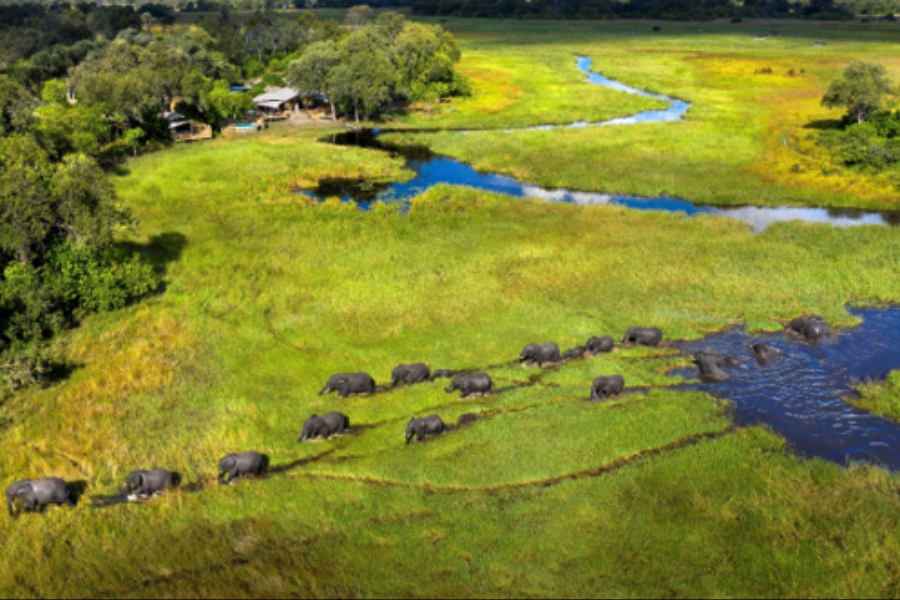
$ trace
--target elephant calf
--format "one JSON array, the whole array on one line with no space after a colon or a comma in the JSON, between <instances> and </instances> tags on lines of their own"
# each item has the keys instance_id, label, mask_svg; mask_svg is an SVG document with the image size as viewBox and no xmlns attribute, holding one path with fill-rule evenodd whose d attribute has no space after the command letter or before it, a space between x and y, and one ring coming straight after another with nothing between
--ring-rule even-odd
<instances>
[{"instance_id":1,"label":"elephant calf","mask_svg":"<svg viewBox=\"0 0 900 600\"><path fill-rule=\"evenodd\" d=\"M392 370L391 388L394 388L401 384L410 385L428 381L430 380L431 375L429 367L423 363L416 363L408 365L402 364Z\"/></svg>"},{"instance_id":2,"label":"elephant calf","mask_svg":"<svg viewBox=\"0 0 900 600\"><path fill-rule=\"evenodd\" d=\"M802 336L808 341L816 341L827 333L827 327L822 319L816 315L794 318L786 327L787 333L794 333Z\"/></svg>"},{"instance_id":3,"label":"elephant calf","mask_svg":"<svg viewBox=\"0 0 900 600\"><path fill-rule=\"evenodd\" d=\"M658 346L664 336L660 328L652 327L647 328L643 327L630 327L622 341L624 343L632 343L636 345L641 345L653 347Z\"/></svg>"},{"instance_id":4,"label":"elephant calf","mask_svg":"<svg viewBox=\"0 0 900 600\"><path fill-rule=\"evenodd\" d=\"M615 343L611 336L605 336L601 338L593 337L587 342L586 350L591 355L597 355L611 352L614 348Z\"/></svg>"},{"instance_id":5,"label":"elephant calf","mask_svg":"<svg viewBox=\"0 0 900 600\"><path fill-rule=\"evenodd\" d=\"M421 441L427 437L441 434L447 429L442 419L437 415L432 415L424 418L413 418L408 424L406 435L406 443L409 444L414 438L418 441Z\"/></svg>"},{"instance_id":6,"label":"elephant calf","mask_svg":"<svg viewBox=\"0 0 900 600\"><path fill-rule=\"evenodd\" d=\"M320 395L329 393L336 390L339 398L345 398L351 395L373 394L376 390L376 384L373 378L366 373L358 372L359 373L341 374L333 375L328 381L325 386L319 393Z\"/></svg>"},{"instance_id":7,"label":"elephant calf","mask_svg":"<svg viewBox=\"0 0 900 600\"><path fill-rule=\"evenodd\" d=\"M625 385L624 378L619 375L614 375L610 376L601 376L596 378L592 385L590 401L598 401L617 396L624 390Z\"/></svg>"},{"instance_id":8,"label":"elephant calf","mask_svg":"<svg viewBox=\"0 0 900 600\"><path fill-rule=\"evenodd\" d=\"M313 415L306 421L298 441L312 440L320 437L327 439L332 436L343 433L349 426L349 418L344 414L337 412L332 412L321 416Z\"/></svg>"},{"instance_id":9,"label":"elephant calf","mask_svg":"<svg viewBox=\"0 0 900 600\"><path fill-rule=\"evenodd\" d=\"M519 361L526 364L535 363L540 367L549 364L554 364L558 363L562 360L559 348L556 343L547 343L543 344L529 344L524 348L519 357Z\"/></svg>"},{"instance_id":10,"label":"elephant calf","mask_svg":"<svg viewBox=\"0 0 900 600\"><path fill-rule=\"evenodd\" d=\"M750 345L749 347L752 353L759 363L765 363L780 354L780 351L776 348L768 344L759 342Z\"/></svg>"},{"instance_id":11,"label":"elephant calf","mask_svg":"<svg viewBox=\"0 0 900 600\"><path fill-rule=\"evenodd\" d=\"M721 368L725 366L736 366L738 362L730 358L719 357L709 353L702 351L695 354L692 358L693 362L697 365L701 378L710 381L717 382L726 381L732 378Z\"/></svg>"},{"instance_id":12,"label":"elephant calf","mask_svg":"<svg viewBox=\"0 0 900 600\"><path fill-rule=\"evenodd\" d=\"M584 358L587 352L587 348L584 346L580 346L575 348L568 350L562 355L562 361L565 362L575 360L579 360Z\"/></svg>"},{"instance_id":13,"label":"elephant calf","mask_svg":"<svg viewBox=\"0 0 900 600\"><path fill-rule=\"evenodd\" d=\"M492 381L489 375L482 373L466 374L460 375L454 378L450 386L445 389L448 394L456 390L461 390L460 398L465 398L477 395L485 395L489 393L492 387Z\"/></svg>"},{"instance_id":14,"label":"elephant calf","mask_svg":"<svg viewBox=\"0 0 900 600\"><path fill-rule=\"evenodd\" d=\"M472 413L466 413L459 417L457 422L457 426L461 426L471 424L477 422L477 415Z\"/></svg>"},{"instance_id":15,"label":"elephant calf","mask_svg":"<svg viewBox=\"0 0 900 600\"><path fill-rule=\"evenodd\" d=\"M57 478L46 478L38 480L24 480L14 483L8 487L6 494L9 514L14 517L17 512L17 502L22 501L22 511L27 512L34 511L51 504L75 506L70 489L64 480Z\"/></svg>"},{"instance_id":16,"label":"elephant calf","mask_svg":"<svg viewBox=\"0 0 900 600\"><path fill-rule=\"evenodd\" d=\"M239 454L230 454L224 457L219 461L218 474L219 479L226 474L224 482L229 483L240 477L262 475L267 470L269 462L269 458L265 455L253 451L250 451Z\"/></svg>"},{"instance_id":17,"label":"elephant calf","mask_svg":"<svg viewBox=\"0 0 900 600\"><path fill-rule=\"evenodd\" d=\"M127 477L125 487L130 496L136 498L148 498L164 491L176 485L176 475L164 469L156 469L158 470L148 471L140 470L131 472Z\"/></svg>"},{"instance_id":18,"label":"elephant calf","mask_svg":"<svg viewBox=\"0 0 900 600\"><path fill-rule=\"evenodd\" d=\"M436 370L432 373L431 377L431 381L434 381L438 379L445 378L452 378L454 375L453 371L445 369L439 369L441 370Z\"/></svg>"}]
</instances>

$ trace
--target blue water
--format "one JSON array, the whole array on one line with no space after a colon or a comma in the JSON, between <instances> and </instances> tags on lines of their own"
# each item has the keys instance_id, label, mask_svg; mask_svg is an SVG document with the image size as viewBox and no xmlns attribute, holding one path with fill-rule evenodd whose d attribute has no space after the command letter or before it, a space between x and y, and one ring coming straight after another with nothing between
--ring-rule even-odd
<instances>
[{"instance_id":1,"label":"blue water","mask_svg":"<svg viewBox=\"0 0 900 600\"><path fill-rule=\"evenodd\" d=\"M877 417L844 401L858 381L882 381L890 371L900 368L900 306L883 309L851 309L851 313L863 318L861 326L832 334L814 345L780 333L754 337L739 329L713 334L702 340L676 343L676 347L690 355L702 350L739 359L742 364L724 369L733 379L718 383L689 383L678 388L700 390L731 400L735 407L735 420L738 425L767 425L786 439L797 452L804 456L821 458L842 464L852 461L872 463L895 470L900 469L900 424ZM748 344L760 339L782 351L780 356L764 365L758 364L748 349ZM695 367L675 370L675 374L694 379L699 376Z\"/></svg>"},{"instance_id":2,"label":"blue water","mask_svg":"<svg viewBox=\"0 0 900 600\"><path fill-rule=\"evenodd\" d=\"M374 129L349 132L332 137L331 142L340 145L349 145L380 149L405 156L408 168L416 174L411 181L404 183L375 183L367 181L340 179L321 181L317 188L299 192L321 200L334 196L357 203L364 211L375 201L406 206L409 199L438 184L461 185L520 198L585 205L618 205L638 210L655 210L681 213L691 216L706 214L724 216L750 223L754 231L759 231L778 221L800 221L826 223L837 226L866 225L894 225L900 222L900 213L799 207L761 207L753 206L725 207L697 204L685 199L662 196L649 198L599 192L576 191L563 188L547 188L499 174L479 173L470 165L449 157L435 154L423 146L391 146L378 138L389 130ZM585 122L524 128L530 130L620 126L637 126L648 123L672 123L675 127L685 116L692 105L683 101L636 89L591 71L591 58L577 56L577 68L586 75L589 83L627 93L669 102L668 109L645 111L632 116L593 123ZM497 131L498 135L514 130ZM472 132L458 132L462 136Z\"/></svg>"}]
</instances>

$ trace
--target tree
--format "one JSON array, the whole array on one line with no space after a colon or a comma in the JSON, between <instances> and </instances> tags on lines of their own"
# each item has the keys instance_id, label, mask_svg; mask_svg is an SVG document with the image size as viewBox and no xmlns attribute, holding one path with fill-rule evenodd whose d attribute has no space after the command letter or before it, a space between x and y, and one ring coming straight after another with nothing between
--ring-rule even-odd
<instances>
[{"instance_id":1,"label":"tree","mask_svg":"<svg viewBox=\"0 0 900 600\"><path fill-rule=\"evenodd\" d=\"M335 70L341 62L341 53L335 41L328 40L314 43L307 48L300 60L293 62L289 67L286 81L292 86L308 93L319 93L328 98L333 120L336 120L336 113L333 95L333 83L332 78Z\"/></svg>"},{"instance_id":2,"label":"tree","mask_svg":"<svg viewBox=\"0 0 900 600\"><path fill-rule=\"evenodd\" d=\"M31 138L19 135L5 139L0 146L0 250L23 264L30 264L40 252L52 229L54 218L51 196L48 184L52 176L53 169L48 156Z\"/></svg>"},{"instance_id":3,"label":"tree","mask_svg":"<svg viewBox=\"0 0 900 600\"><path fill-rule=\"evenodd\" d=\"M345 17L344 21L346 25L353 28L357 28L361 26L374 14L374 10L367 5L358 5L349 9Z\"/></svg>"},{"instance_id":4,"label":"tree","mask_svg":"<svg viewBox=\"0 0 900 600\"><path fill-rule=\"evenodd\" d=\"M54 156L59 158L69 153L81 153L92 156L97 156L103 143L109 139L110 127L104 116L105 105L70 104L67 99L67 86L59 80L51 80L46 83L42 92L42 98L45 104L35 110L35 121L34 128Z\"/></svg>"},{"instance_id":5,"label":"tree","mask_svg":"<svg viewBox=\"0 0 900 600\"><path fill-rule=\"evenodd\" d=\"M822 100L822 105L828 108L845 108L852 117L856 119L857 123L862 123L872 114L882 108L886 97L892 90L892 83L884 65L857 61L848 66L841 78L832 82L827 93Z\"/></svg>"},{"instance_id":6,"label":"tree","mask_svg":"<svg viewBox=\"0 0 900 600\"><path fill-rule=\"evenodd\" d=\"M356 122L359 123L360 107L367 115L378 109L380 105L391 98L391 93L397 86L397 73L390 61L383 53L367 50L348 55L333 71L330 80L334 96L340 101L353 107Z\"/></svg>"},{"instance_id":7,"label":"tree","mask_svg":"<svg viewBox=\"0 0 900 600\"><path fill-rule=\"evenodd\" d=\"M34 109L37 103L24 87L6 75L0 75L0 138L26 130L32 121Z\"/></svg>"},{"instance_id":8,"label":"tree","mask_svg":"<svg viewBox=\"0 0 900 600\"><path fill-rule=\"evenodd\" d=\"M229 81L221 80L216 82L212 90L209 95L210 102L212 106L219 115L231 119L238 119L246 116L249 111L253 110L255 106L250 95L246 93L231 93Z\"/></svg>"}]
</instances>

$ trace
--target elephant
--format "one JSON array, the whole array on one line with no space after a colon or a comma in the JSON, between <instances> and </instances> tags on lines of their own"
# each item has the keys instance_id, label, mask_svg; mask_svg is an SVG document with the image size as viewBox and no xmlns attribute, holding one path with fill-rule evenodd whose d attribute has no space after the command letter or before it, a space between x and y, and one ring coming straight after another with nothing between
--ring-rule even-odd
<instances>
[{"instance_id":1,"label":"elephant","mask_svg":"<svg viewBox=\"0 0 900 600\"><path fill-rule=\"evenodd\" d=\"M333 375L328 381L325 386L319 393L321 395L336 390L339 398L345 398L351 395L373 394L376 390L376 384L373 378L366 373L358 372L359 373L341 374Z\"/></svg>"},{"instance_id":2,"label":"elephant","mask_svg":"<svg viewBox=\"0 0 900 600\"><path fill-rule=\"evenodd\" d=\"M158 470L148 471L140 470L131 472L127 477L125 487L130 496L136 498L144 497L145 498L150 497L176 485L176 475L164 469L156 469Z\"/></svg>"},{"instance_id":3,"label":"elephant","mask_svg":"<svg viewBox=\"0 0 900 600\"><path fill-rule=\"evenodd\" d=\"M583 359L588 351L585 346L581 346L568 350L562 355L562 361L564 362Z\"/></svg>"},{"instance_id":4,"label":"elephant","mask_svg":"<svg viewBox=\"0 0 900 600\"><path fill-rule=\"evenodd\" d=\"M261 475L267 470L269 463L269 457L251 450L240 454L230 454L224 457L219 461L218 474L219 479L227 473L224 483L230 483L240 477Z\"/></svg>"},{"instance_id":5,"label":"elephant","mask_svg":"<svg viewBox=\"0 0 900 600\"><path fill-rule=\"evenodd\" d=\"M608 353L613 350L615 344L613 338L610 336L605 336L601 338L593 337L587 342L587 352L593 355Z\"/></svg>"},{"instance_id":6,"label":"elephant","mask_svg":"<svg viewBox=\"0 0 900 600\"><path fill-rule=\"evenodd\" d=\"M409 421L406 433L406 443L409 444L415 437L417 441L421 441L427 437L443 433L447 429L441 418L437 415L432 415L424 418L415 418Z\"/></svg>"},{"instance_id":7,"label":"elephant","mask_svg":"<svg viewBox=\"0 0 900 600\"><path fill-rule=\"evenodd\" d=\"M461 426L473 423L477 421L477 415L470 413L466 413L459 417L457 422L457 426Z\"/></svg>"},{"instance_id":8,"label":"elephant","mask_svg":"<svg viewBox=\"0 0 900 600\"><path fill-rule=\"evenodd\" d=\"M61 479L53 477L36 480L24 480L14 483L7 488L6 494L9 516L17 516L16 500L23 501L22 511L34 511L51 504L75 506L75 502L67 483Z\"/></svg>"},{"instance_id":9,"label":"elephant","mask_svg":"<svg viewBox=\"0 0 900 600\"><path fill-rule=\"evenodd\" d=\"M546 343L544 344L529 344L524 348L519 357L520 363L536 363L540 368L547 364L555 364L562 361L559 348L556 343Z\"/></svg>"},{"instance_id":10,"label":"elephant","mask_svg":"<svg viewBox=\"0 0 900 600\"><path fill-rule=\"evenodd\" d=\"M827 333L827 327L824 321L821 317L814 315L794 318L786 327L787 332L797 334L803 337L808 341L816 341Z\"/></svg>"},{"instance_id":11,"label":"elephant","mask_svg":"<svg viewBox=\"0 0 900 600\"><path fill-rule=\"evenodd\" d=\"M492 387L492 381L489 375L482 373L477 373L473 374L463 374L455 377L450 386L445 389L448 394L456 390L461 390L460 398L465 398L477 395L487 395L490 391Z\"/></svg>"},{"instance_id":12,"label":"elephant","mask_svg":"<svg viewBox=\"0 0 900 600\"><path fill-rule=\"evenodd\" d=\"M663 337L663 333L659 328L653 327L646 328L644 327L630 327L623 338L622 343L632 343L636 345L641 345L653 347L658 346Z\"/></svg>"},{"instance_id":13,"label":"elephant","mask_svg":"<svg viewBox=\"0 0 900 600\"><path fill-rule=\"evenodd\" d=\"M415 363L409 365L401 364L392 371L391 387L394 388L401 384L410 385L431 380L431 375L429 367L423 363Z\"/></svg>"},{"instance_id":14,"label":"elephant","mask_svg":"<svg viewBox=\"0 0 900 600\"><path fill-rule=\"evenodd\" d=\"M452 378L454 375L453 371L445 369L439 369L441 370L436 370L432 373L431 377L431 381L434 381L438 379L445 378Z\"/></svg>"},{"instance_id":15,"label":"elephant","mask_svg":"<svg viewBox=\"0 0 900 600\"><path fill-rule=\"evenodd\" d=\"M624 378L619 375L614 375L610 376L601 376L596 378L592 385L590 401L597 401L613 397L619 395L624 389L625 385Z\"/></svg>"},{"instance_id":16,"label":"elephant","mask_svg":"<svg viewBox=\"0 0 900 600\"><path fill-rule=\"evenodd\" d=\"M765 363L780 354L780 350L768 344L762 342L758 342L749 345L751 352L759 363Z\"/></svg>"},{"instance_id":17,"label":"elephant","mask_svg":"<svg viewBox=\"0 0 900 600\"><path fill-rule=\"evenodd\" d=\"M726 381L732 378L721 368L725 366L735 366L739 363L731 358L723 357L719 357L709 353L702 351L695 354L692 358L693 362L697 365L701 378L705 380L717 382Z\"/></svg>"},{"instance_id":18,"label":"elephant","mask_svg":"<svg viewBox=\"0 0 900 600\"><path fill-rule=\"evenodd\" d=\"M349 426L349 418L344 414L337 412L330 412L320 417L314 414L306 421L298 441L312 440L320 437L327 439L332 436L343 433Z\"/></svg>"}]
</instances>

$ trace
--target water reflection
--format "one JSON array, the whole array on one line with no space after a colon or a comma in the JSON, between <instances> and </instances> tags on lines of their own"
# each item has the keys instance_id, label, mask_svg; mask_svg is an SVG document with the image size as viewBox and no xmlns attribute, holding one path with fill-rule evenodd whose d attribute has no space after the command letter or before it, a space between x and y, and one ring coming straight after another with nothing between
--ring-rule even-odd
<instances>
[{"instance_id":1,"label":"water reflection","mask_svg":"<svg viewBox=\"0 0 900 600\"><path fill-rule=\"evenodd\" d=\"M356 179L333 179L320 182L319 187L299 192L320 200L331 197L358 203L361 209L367 210L372 202L379 201L407 207L409 199L438 184L462 185L517 197L585 205L618 205L637 210L653 210L682 213L691 216L706 214L725 216L749 223L757 233L773 223L785 221L802 221L828 224L844 227L854 225L900 225L900 212L881 212L839 209L788 207L758 207L754 206L726 207L696 204L684 199L663 196L648 198L597 192L576 191L563 188L547 188L499 174L480 173L471 166L452 158L435 154L425 145L396 146L383 142L379 137L388 130L350 130L332 137L332 143L345 146L356 146L381 150L404 157L407 167L415 173L414 179L404 183L378 183ZM690 108L690 103L637 89L590 71L591 58L577 57L578 68L588 76L587 81L622 92L670 102L668 109L646 111L633 116L596 123L579 122L566 125L552 125L529 128L535 130L544 130L566 128L615 126L680 121Z\"/></svg>"}]
</instances>

